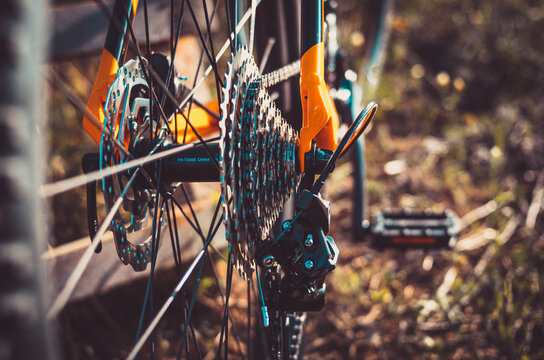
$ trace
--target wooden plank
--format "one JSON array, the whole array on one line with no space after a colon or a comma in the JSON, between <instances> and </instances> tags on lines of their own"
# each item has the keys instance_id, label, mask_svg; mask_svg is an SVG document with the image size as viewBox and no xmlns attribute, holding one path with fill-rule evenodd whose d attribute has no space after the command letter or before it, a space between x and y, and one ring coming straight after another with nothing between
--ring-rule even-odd
<instances>
[{"instance_id":1,"label":"wooden plank","mask_svg":"<svg viewBox=\"0 0 544 360\"><path fill-rule=\"evenodd\" d=\"M112 233L108 232L102 240L103 246L101 253L94 255L70 298L70 302L88 297L131 282L149 276L149 268L142 272L135 272L130 265L124 265L118 257L113 239ZM43 254L42 258L47 262L51 271L50 293L54 295L59 293L79 260L90 243L90 239L86 237L55 248ZM194 231L183 217L177 215L177 221L182 251L182 258L185 263L191 261L202 248L202 240ZM173 269L174 265L170 236L167 228L163 233L161 239L161 246L158 254L156 270L163 269ZM196 208L198 218L201 226L209 226L215 209L209 198L192 205ZM224 248L226 244L223 226L222 225L212 243L217 248ZM207 228L203 228L204 233L207 233Z\"/></svg>"},{"instance_id":2,"label":"wooden plank","mask_svg":"<svg viewBox=\"0 0 544 360\"><path fill-rule=\"evenodd\" d=\"M50 16L52 27L50 42L51 58L57 60L100 53L104 43L109 20L95 1L72 5L63 5L50 10ZM150 22L150 40L151 44L166 43L170 41L170 22L171 15L170 0L148 0L148 11ZM134 31L141 48L145 45L145 32L144 11L139 9L135 17ZM186 5L183 18L182 35L196 34L196 28ZM199 22L199 27L203 32L206 28L203 7L200 1L192 1L192 5ZM181 0L174 0L174 13L179 14ZM113 1L106 2L111 12ZM216 21L212 25L212 31L217 28ZM212 7L208 7L210 12Z\"/></svg>"}]
</instances>

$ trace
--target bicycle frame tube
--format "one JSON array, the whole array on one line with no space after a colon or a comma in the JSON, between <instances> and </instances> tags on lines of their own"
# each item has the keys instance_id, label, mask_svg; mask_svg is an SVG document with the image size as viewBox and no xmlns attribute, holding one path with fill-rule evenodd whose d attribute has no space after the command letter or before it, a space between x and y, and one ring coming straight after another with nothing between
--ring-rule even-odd
<instances>
[{"instance_id":1,"label":"bicycle frame tube","mask_svg":"<svg viewBox=\"0 0 544 360\"><path fill-rule=\"evenodd\" d=\"M85 114L83 120L83 129L99 144L102 132L102 128L98 125L102 125L105 119L104 109L103 108L109 87L113 81L121 63L124 61L128 43L127 19L133 21L138 5L138 0L116 0L113 9L112 17L111 17L96 79L91 92L87 105L87 109L101 124L97 124L93 121ZM128 12L128 16L123 15L126 8Z\"/></svg>"},{"instance_id":2,"label":"bicycle frame tube","mask_svg":"<svg viewBox=\"0 0 544 360\"><path fill-rule=\"evenodd\" d=\"M301 62L300 85L303 117L302 126L299 137L299 160L301 171L304 172L304 161L305 155L311 148L313 139L319 148L335 150L337 146L336 132L339 124L338 116L328 87L325 82L324 75L324 44L323 40L324 0L302 0L301 14L302 18L302 53Z\"/></svg>"}]
</instances>

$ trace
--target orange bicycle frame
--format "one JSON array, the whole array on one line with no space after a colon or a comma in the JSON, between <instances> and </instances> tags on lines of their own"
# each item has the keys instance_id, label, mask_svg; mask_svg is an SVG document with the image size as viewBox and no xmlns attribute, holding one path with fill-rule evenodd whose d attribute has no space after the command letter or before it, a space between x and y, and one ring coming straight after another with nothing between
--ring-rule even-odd
<instances>
[{"instance_id":1,"label":"orange bicycle frame","mask_svg":"<svg viewBox=\"0 0 544 360\"><path fill-rule=\"evenodd\" d=\"M313 141L319 148L335 150L337 146L338 115L324 78L324 44L323 40L324 6L324 0L301 0L302 6L302 48L300 82L300 91L303 119L298 141L298 155L301 172L304 172L304 166L305 154L311 149ZM115 79L119 67L124 61L128 43L128 20L132 24L138 5L138 0L116 0L105 43L102 53L98 73L87 106L87 112L94 116L83 115L83 127L92 138L99 144L101 136L105 119L104 106L109 88ZM191 110L190 122L199 134L208 135L218 130L218 123L203 109L196 106ZM185 119L189 115L186 111L182 114L177 114L175 120L171 122L169 126L173 133L177 126L178 142L191 142L197 139L192 127L187 128L187 123ZM217 101L206 105L214 111L219 111Z\"/></svg>"},{"instance_id":2,"label":"orange bicycle frame","mask_svg":"<svg viewBox=\"0 0 544 360\"><path fill-rule=\"evenodd\" d=\"M301 172L304 172L304 166L305 154L311 149L314 139L317 147L334 151L338 145L336 133L339 125L339 119L328 87L325 82L324 75L324 44L323 40L324 0L302 0L302 47L300 85L303 119L299 137L299 147L298 152Z\"/></svg>"},{"instance_id":3,"label":"orange bicycle frame","mask_svg":"<svg viewBox=\"0 0 544 360\"><path fill-rule=\"evenodd\" d=\"M139 0L116 0L114 6L97 74L87 105L83 120L83 128L96 142L100 143L105 117L104 108L109 88L115 79L120 66L124 61L129 42L128 21L132 25L138 5ZM205 136L218 130L218 122L202 108L196 105L191 109L190 122L199 134ZM192 127L188 127L185 118L190 116L187 110L182 114L176 114L176 119L169 124L172 134L177 130L177 139L179 143L196 141L197 137ZM219 107L216 101L206 105L208 109L218 112Z\"/></svg>"}]
</instances>

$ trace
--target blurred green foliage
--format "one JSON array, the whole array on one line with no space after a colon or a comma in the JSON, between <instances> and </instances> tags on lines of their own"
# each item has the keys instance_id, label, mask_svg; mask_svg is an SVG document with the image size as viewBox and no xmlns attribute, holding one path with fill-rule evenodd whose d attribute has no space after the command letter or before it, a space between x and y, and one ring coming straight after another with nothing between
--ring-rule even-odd
<instances>
[{"instance_id":1,"label":"blurred green foliage","mask_svg":"<svg viewBox=\"0 0 544 360\"><path fill-rule=\"evenodd\" d=\"M459 245L454 252L376 251L361 244L341 243L341 264L328 282L333 290L324 313L309 319L307 351L309 358L395 358L450 359L494 358L515 359L543 358L544 300L544 234L541 188L544 184L544 86L544 49L541 45L544 26L544 10L540 1L417 0L408 2L397 1L391 20L392 30L388 56L379 85L372 97L381 106L367 139L368 187L371 213L384 207L451 208L462 216L488 202L492 209L466 226ZM359 48L353 36L362 17L355 11L357 2L347 1L344 44L353 56ZM388 175L386 164L394 160L407 165L406 171ZM340 241L349 228L333 222L333 236ZM335 205L348 195L329 189ZM536 218L529 211L539 205Z\"/></svg>"}]
</instances>

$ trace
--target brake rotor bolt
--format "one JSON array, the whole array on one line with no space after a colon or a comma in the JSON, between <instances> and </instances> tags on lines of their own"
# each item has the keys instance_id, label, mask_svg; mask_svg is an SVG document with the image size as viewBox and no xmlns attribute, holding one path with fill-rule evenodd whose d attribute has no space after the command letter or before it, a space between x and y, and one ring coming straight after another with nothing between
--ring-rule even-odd
<instances>
[{"instance_id":1,"label":"brake rotor bolt","mask_svg":"<svg viewBox=\"0 0 544 360\"><path fill-rule=\"evenodd\" d=\"M270 268L274 263L274 257L270 255L266 255L263 259L263 263L265 267Z\"/></svg>"},{"instance_id":2,"label":"brake rotor bolt","mask_svg":"<svg viewBox=\"0 0 544 360\"><path fill-rule=\"evenodd\" d=\"M311 270L313 268L314 264L312 260L307 260L305 263L305 267L307 270Z\"/></svg>"},{"instance_id":3,"label":"brake rotor bolt","mask_svg":"<svg viewBox=\"0 0 544 360\"><path fill-rule=\"evenodd\" d=\"M306 239L305 241L305 245L306 247L310 247L314 244L313 239L313 238L312 234L308 234Z\"/></svg>"},{"instance_id":4,"label":"brake rotor bolt","mask_svg":"<svg viewBox=\"0 0 544 360\"><path fill-rule=\"evenodd\" d=\"M289 221L285 221L282 226L283 226L284 231L285 230L289 230L291 227L291 222Z\"/></svg>"}]
</instances>

